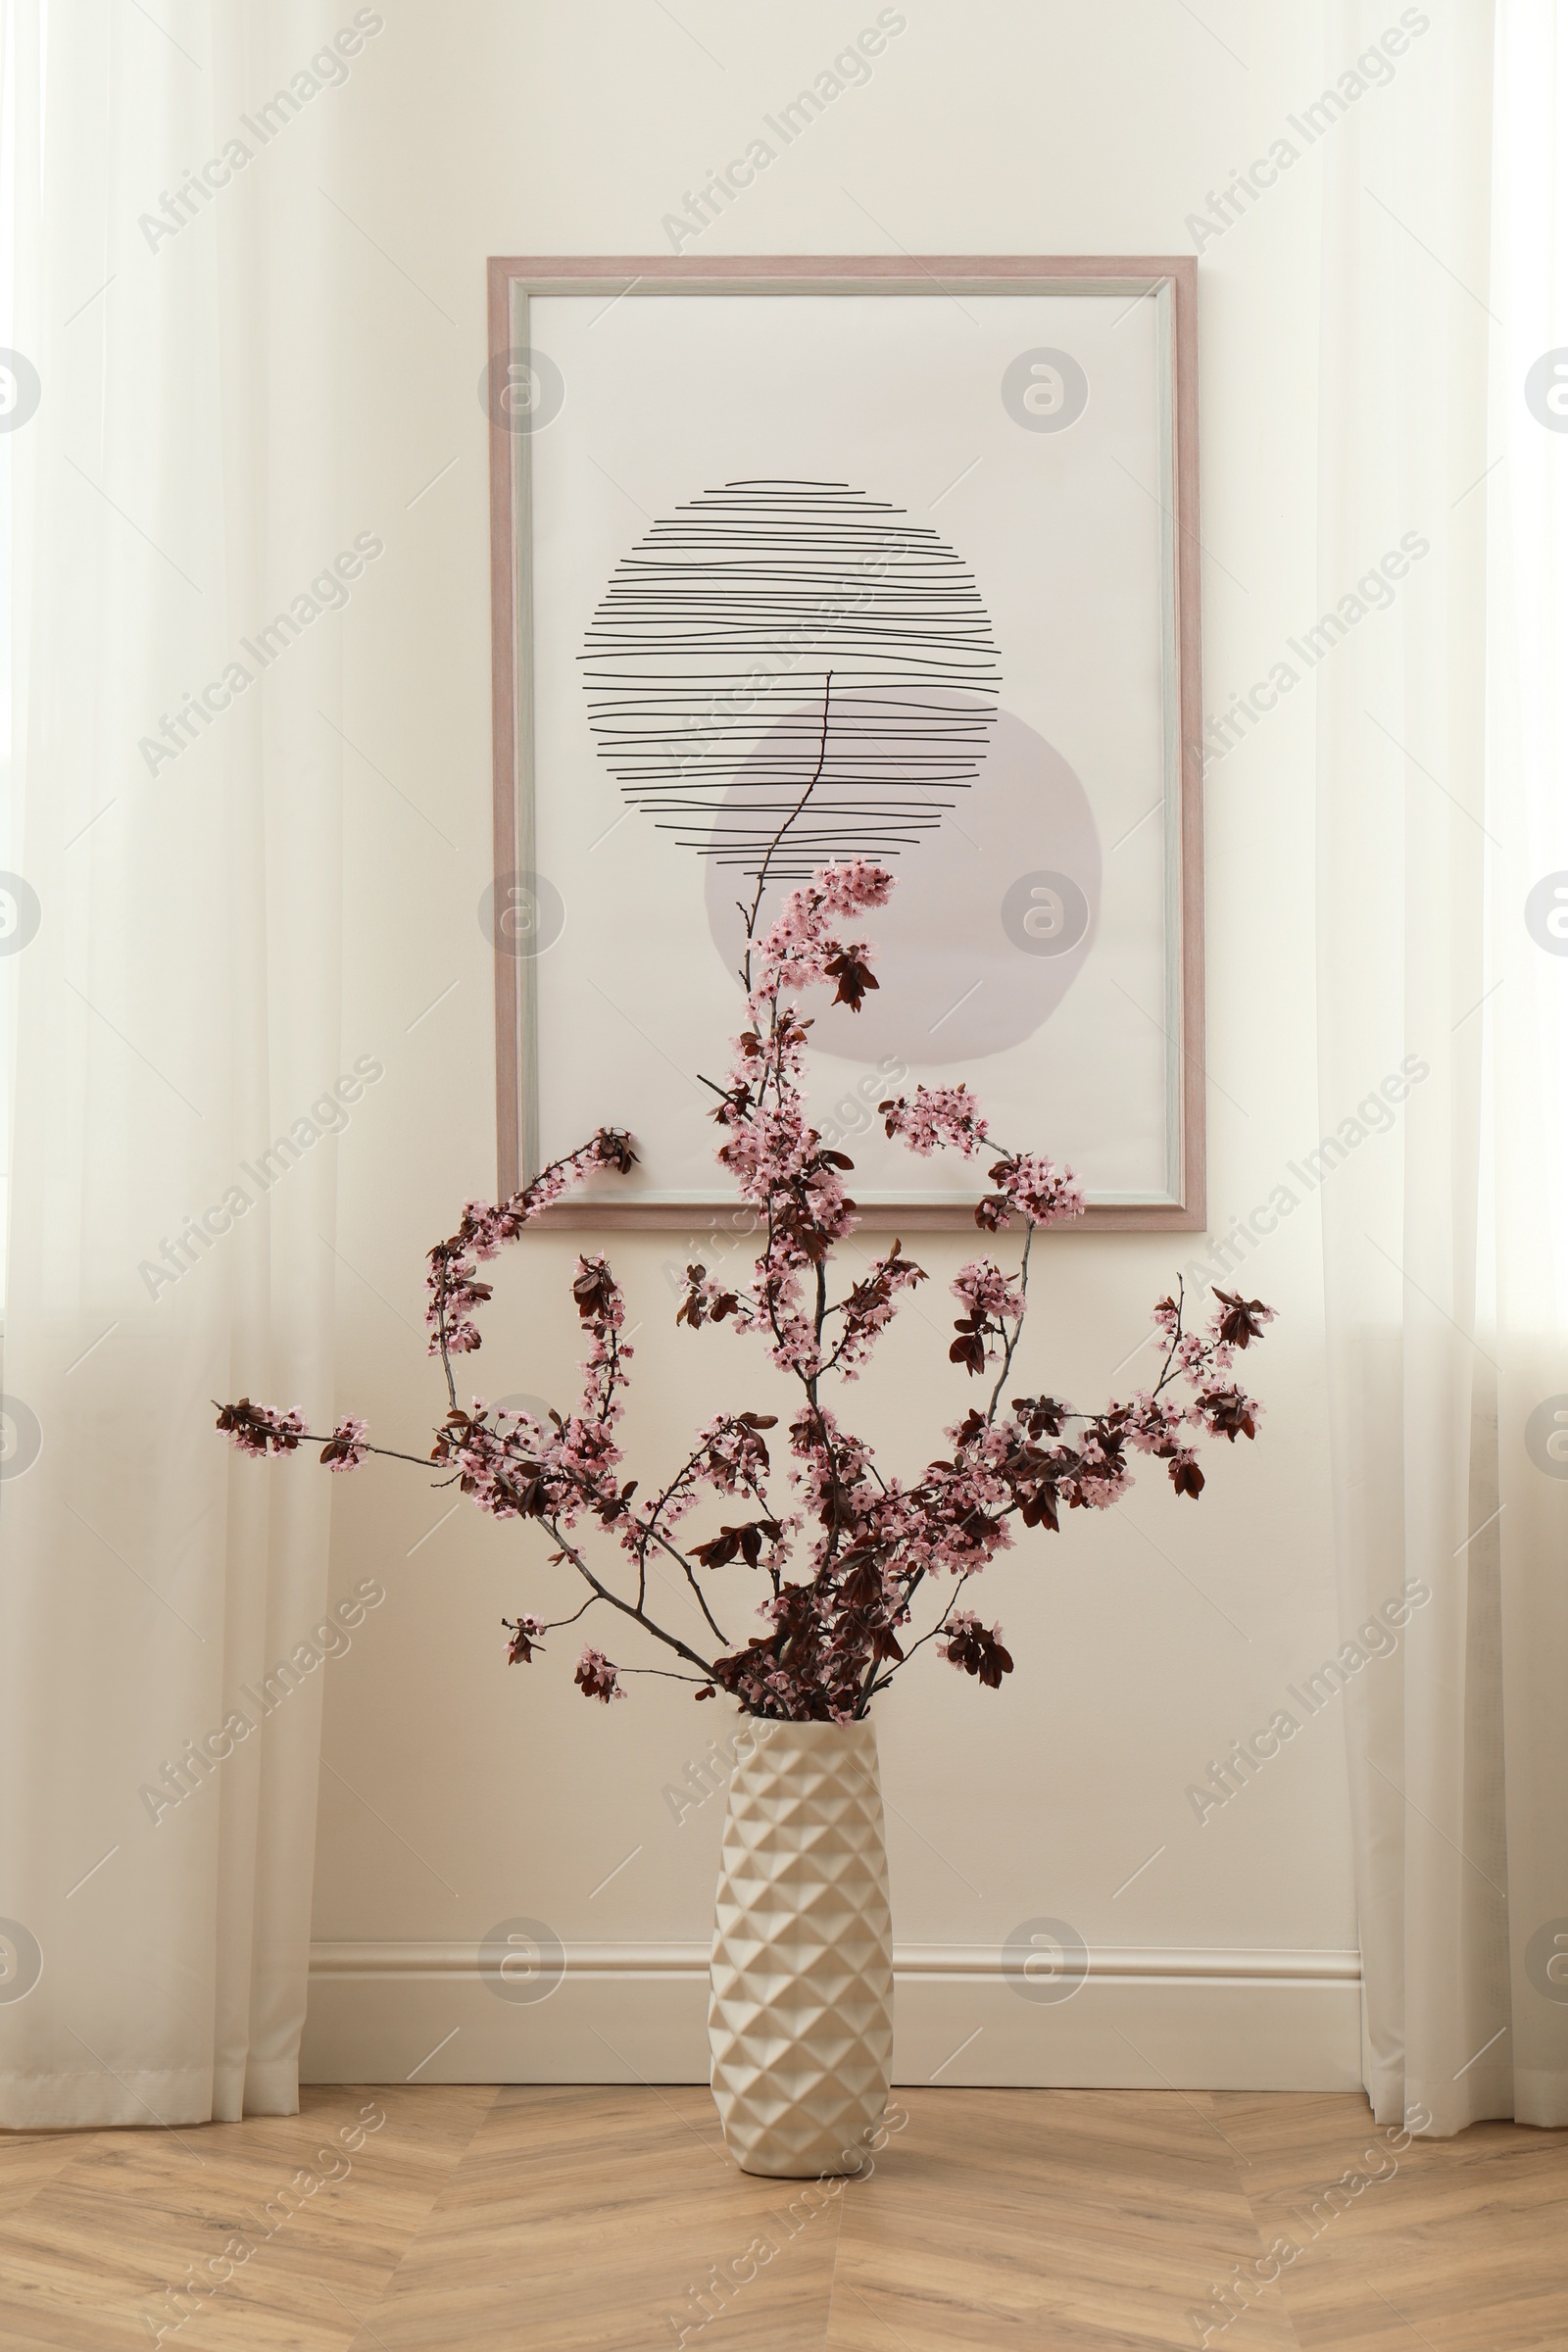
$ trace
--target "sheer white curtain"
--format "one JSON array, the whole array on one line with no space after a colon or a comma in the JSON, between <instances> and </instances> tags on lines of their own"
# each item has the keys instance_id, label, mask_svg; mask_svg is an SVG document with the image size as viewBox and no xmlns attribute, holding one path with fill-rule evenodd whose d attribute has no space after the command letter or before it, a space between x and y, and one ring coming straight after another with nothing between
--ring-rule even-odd
<instances>
[{"instance_id":1,"label":"sheer white curtain","mask_svg":"<svg viewBox=\"0 0 1568 2352\"><path fill-rule=\"evenodd\" d=\"M339 963L337 662L329 282L331 78L259 137L255 111L324 47L334 26L312 9L192 4L151 12L89 0L5 0L16 305L5 339L37 370L36 412L11 416L16 610L13 816L0 941L14 1052L0 1532L0 2125L148 2124L294 2110L306 1982L321 1673L306 1669L267 1714L266 1676L307 1646L325 1610L327 1480L270 1479L214 1434L212 1399L248 1392L330 1412Z\"/></svg>"},{"instance_id":2,"label":"sheer white curtain","mask_svg":"<svg viewBox=\"0 0 1568 2352\"><path fill-rule=\"evenodd\" d=\"M1375 67L1323 137L1326 203L1319 591L1326 615L1319 666L1320 1114L1339 1154L1322 1188L1337 1543L1346 1640L1389 1605L1406 1618L1396 1651L1350 1677L1346 1698L1364 1981L1364 2076L1380 2122L1425 2107L1440 2134L1486 2116L1568 2125L1568 823L1561 652L1568 530L1568 422L1546 354L1568 342L1568 10L1556 0L1499 0L1492 7L1432 5L1387 79ZM1346 0L1329 11L1330 83L1381 41L1390 11Z\"/></svg>"}]
</instances>

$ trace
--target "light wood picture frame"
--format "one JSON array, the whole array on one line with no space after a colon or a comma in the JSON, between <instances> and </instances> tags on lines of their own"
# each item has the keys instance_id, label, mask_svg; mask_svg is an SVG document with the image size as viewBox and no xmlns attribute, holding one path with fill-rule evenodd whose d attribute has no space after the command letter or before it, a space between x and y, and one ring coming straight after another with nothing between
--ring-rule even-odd
<instances>
[{"instance_id":1,"label":"light wood picture frame","mask_svg":"<svg viewBox=\"0 0 1568 2352\"><path fill-rule=\"evenodd\" d=\"M550 1210L552 1222L690 1232L736 1223L690 1083L721 1074L740 991L724 981L728 894L791 761L808 759L808 697L818 696L841 774L814 815L830 855L865 847L913 880L896 972L930 1011L974 960L983 979L902 1046L884 1014L842 1103L865 1225L904 1233L969 1225L977 1170L952 1158L884 1168L876 1094L967 1077L989 1110L993 1077L1006 1105L998 1140L1077 1164L1090 1200L1077 1231L1204 1227L1202 847L1196 263L1192 257L502 257L489 262L489 360L480 389L490 414L495 878L480 913L494 943L499 1184L505 1198L585 1119L656 1131L642 1169ZM818 600L778 660L777 581L799 576ZM709 1174L676 1155L674 1118L707 1140ZM766 625L743 597L761 564L770 586ZM841 594L853 546L862 585ZM855 1051L819 1022L829 1054Z\"/></svg>"}]
</instances>

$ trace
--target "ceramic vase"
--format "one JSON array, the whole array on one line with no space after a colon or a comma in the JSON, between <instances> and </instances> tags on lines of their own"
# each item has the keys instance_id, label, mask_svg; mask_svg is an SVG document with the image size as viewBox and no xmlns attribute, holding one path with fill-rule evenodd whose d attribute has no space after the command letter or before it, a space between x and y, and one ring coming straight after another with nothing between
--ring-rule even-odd
<instances>
[{"instance_id":1,"label":"ceramic vase","mask_svg":"<svg viewBox=\"0 0 1568 2352\"><path fill-rule=\"evenodd\" d=\"M891 1928L883 1815L874 1729L868 1720L852 1724L753 1722L751 1743L743 1742L729 1789L711 1958L710 2019L712 2087L729 2149L742 2171L773 2177L808 2178L856 2173L865 2161L866 2141L883 2120L890 2081L893 2017Z\"/></svg>"}]
</instances>

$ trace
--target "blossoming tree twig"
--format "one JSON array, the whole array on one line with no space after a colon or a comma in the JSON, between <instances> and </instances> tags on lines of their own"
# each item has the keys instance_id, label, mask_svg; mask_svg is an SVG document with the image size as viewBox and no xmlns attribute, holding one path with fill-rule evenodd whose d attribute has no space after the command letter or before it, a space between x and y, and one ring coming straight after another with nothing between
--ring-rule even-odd
<instances>
[{"instance_id":1,"label":"blossoming tree twig","mask_svg":"<svg viewBox=\"0 0 1568 2352\"><path fill-rule=\"evenodd\" d=\"M457 1232L429 1251L426 1318L449 1402L429 1458L491 1517L538 1522L588 1591L571 1617L505 1621L511 1659L527 1663L549 1636L596 1610L640 1645L634 1663L587 1645L574 1672L583 1694L607 1703L624 1695L623 1676L654 1673L694 1684L699 1700L724 1690L751 1715L789 1720L858 1720L914 1651L934 1642L947 1661L994 1689L1014 1666L999 1629L957 1603L971 1581L1024 1530L1059 1531L1061 1509L1107 1509L1128 1492L1135 1453L1163 1463L1177 1495L1200 1494L1200 1437L1254 1438L1261 1408L1235 1382L1235 1357L1259 1337L1273 1310L1221 1290L1203 1330L1189 1329L1181 1285L1152 1310L1165 1349L1153 1386L1089 1413L1043 1394L1004 1398L1025 1323L1033 1232L1082 1213L1078 1183L1047 1157L997 1145L967 1086L917 1089L879 1105L887 1135L921 1156L943 1149L989 1163L975 1222L989 1236L1022 1224L1021 1260L1010 1273L986 1255L965 1263L950 1287L960 1307L949 1355L990 1394L945 1433L948 1448L910 1480L885 1471L828 1402L828 1384L856 1381L909 1292L928 1278L897 1241L835 1296L835 1252L858 1225L844 1180L854 1164L808 1123L801 1094L808 1028L799 999L820 985L854 1011L876 984L859 924L889 900L894 877L873 862L825 865L756 940L761 886L746 918L747 1018L713 1115L723 1134L717 1156L755 1216L761 1247L749 1280L731 1283L691 1264L675 1321L695 1332L715 1323L752 1335L798 1393L788 1431L790 1498L774 1502L770 1412L722 1412L698 1432L680 1468L654 1494L621 1477L620 1425L631 1358L621 1291L603 1255L579 1257L572 1295L588 1344L577 1409L545 1419L459 1399L453 1361L480 1348L476 1313L492 1294L478 1269L585 1177L636 1165L632 1138L607 1126L497 1206L468 1201ZM372 1454L422 1459L369 1445L364 1420L344 1418L324 1440L308 1434L300 1415L241 1400L220 1409L218 1426L257 1456L318 1444L330 1469L349 1472ZM760 1582L760 1630L739 1643L724 1629L734 1568ZM730 1506L714 1533L693 1544L680 1530L706 1496ZM924 1632L912 1633L916 1597L930 1585L936 1600ZM655 1575L683 1602L677 1617L652 1603Z\"/></svg>"}]
</instances>

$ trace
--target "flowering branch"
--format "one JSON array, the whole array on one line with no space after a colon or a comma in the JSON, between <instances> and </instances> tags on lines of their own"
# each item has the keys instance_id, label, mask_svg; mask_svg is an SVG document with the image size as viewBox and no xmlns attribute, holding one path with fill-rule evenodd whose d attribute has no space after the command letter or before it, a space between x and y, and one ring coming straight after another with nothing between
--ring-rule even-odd
<instances>
[{"instance_id":1,"label":"flowering branch","mask_svg":"<svg viewBox=\"0 0 1568 2352\"><path fill-rule=\"evenodd\" d=\"M603 1256L579 1256L571 1291L588 1345L577 1411L545 1418L459 1400L452 1359L479 1349L478 1310L492 1296L478 1269L571 1187L598 1172L629 1173L637 1159L630 1136L607 1127L497 1206L468 1201L457 1232L429 1251L426 1318L449 1400L429 1460L492 1518L537 1521L589 1591L572 1617L504 1621L513 1662L529 1662L543 1636L602 1605L679 1661L678 1667L617 1663L590 1644L573 1678L586 1696L607 1704L623 1695L623 1673L696 1682L699 1700L724 1690L750 1714L787 1720L857 1720L916 1651L934 1642L948 1662L993 1689L1014 1668L1000 1632L957 1604L971 1580L1023 1530L1059 1532L1062 1509L1108 1509L1128 1492L1136 1453L1162 1462L1177 1496L1201 1494L1200 1439L1254 1437L1262 1408L1236 1384L1235 1364L1272 1317L1262 1302L1219 1290L1205 1330L1190 1330L1181 1284L1152 1310L1166 1348L1154 1386L1087 1413L1048 1395L1004 1397L1025 1328L1033 1233L1082 1213L1079 1183L1048 1157L998 1147L968 1087L925 1088L879 1104L887 1136L922 1157L943 1149L990 1163L974 1221L987 1236L1024 1227L1014 1273L984 1256L961 1266L951 1287L960 1308L948 1357L971 1378L992 1378L987 1409L972 1408L944 1433L950 1449L908 1482L878 1467L869 1445L842 1426L824 1391L830 1379L854 1382L925 1272L895 1243L835 1297L834 1256L858 1221L844 1180L855 1164L806 1120L802 1086L808 1027L798 1001L816 986L856 1012L876 983L860 924L889 901L893 875L860 858L826 866L790 895L768 931L756 935L771 859L825 770L832 678L828 674L815 768L763 857L746 925L746 1015L725 1085L710 1081L721 1163L754 1215L761 1249L748 1277L728 1279L689 1265L676 1326L725 1325L754 1336L799 1392L788 1429L790 1505L771 1500L770 1413L722 1413L699 1431L682 1466L648 1499L626 1479L618 1436L631 1361L621 1291ZM366 1423L349 1416L324 1441L309 1436L301 1416L241 1400L219 1409L219 1425L250 1455L281 1454L315 1443L333 1471L352 1471L372 1453L421 1458L369 1445ZM732 1569L763 1578L759 1631L738 1647L722 1630L716 1580ZM673 1563L689 1622L665 1622L650 1608L650 1567L657 1555ZM701 1542L683 1544L680 1525L710 1495L740 1506ZM929 1578L951 1588L934 1625L906 1643L914 1596ZM587 1546L594 1522L598 1541L622 1554L624 1592Z\"/></svg>"}]
</instances>

